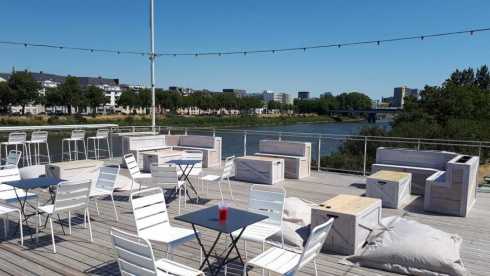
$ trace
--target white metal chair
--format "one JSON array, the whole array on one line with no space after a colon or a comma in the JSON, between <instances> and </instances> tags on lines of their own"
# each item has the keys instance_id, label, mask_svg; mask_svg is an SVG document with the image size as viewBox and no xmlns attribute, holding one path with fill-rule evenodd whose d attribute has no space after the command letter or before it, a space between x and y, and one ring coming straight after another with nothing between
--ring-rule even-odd
<instances>
[{"instance_id":1,"label":"white metal chair","mask_svg":"<svg viewBox=\"0 0 490 276\"><path fill-rule=\"evenodd\" d=\"M251 187L249 196L248 211L264 215L268 217L268 219L255 223L247 227L240 238L244 240L245 250L245 255L247 258L247 253L246 242L249 241L260 243L262 243L262 251L265 251L265 243L266 239L282 230L282 223L284 204L286 192L283 188L273 187L261 188L264 186L255 184ZM241 230L237 230L231 234L235 237L240 234ZM281 231L282 244L284 243Z\"/></svg>"},{"instance_id":2,"label":"white metal chair","mask_svg":"<svg viewBox=\"0 0 490 276\"><path fill-rule=\"evenodd\" d=\"M119 174L120 168L119 166L104 166L99 169L99 172L95 183L90 190L90 194L89 197L94 200L97 212L96 214L100 216L97 200L98 198L102 198L110 196L113 204L114 214L116 221L118 221L118 216L117 209L115 203L113 194L115 187L116 181Z\"/></svg>"},{"instance_id":3,"label":"white metal chair","mask_svg":"<svg viewBox=\"0 0 490 276\"><path fill-rule=\"evenodd\" d=\"M113 158L112 153L109 141L109 136L110 130L108 129L98 129L95 136L91 136L87 138L88 149L87 152L89 155L91 152L94 153L94 159L100 159L100 153L101 151L106 152L109 158ZM101 148L101 142L106 143L106 147L105 149ZM90 148L91 144L93 147L92 151Z\"/></svg>"},{"instance_id":4,"label":"white metal chair","mask_svg":"<svg viewBox=\"0 0 490 276\"><path fill-rule=\"evenodd\" d=\"M28 141L26 141L29 158L29 162L31 165L34 164L41 164L41 157L43 157L47 159L47 164L51 163L49 147L48 142L48 132L46 131L35 131L31 133L31 139ZM41 145L45 145L46 154L41 154ZM31 152L32 148L34 148L34 153Z\"/></svg>"},{"instance_id":5,"label":"white metal chair","mask_svg":"<svg viewBox=\"0 0 490 276\"><path fill-rule=\"evenodd\" d=\"M186 206L186 202L185 198L186 194L186 181L180 180L178 178L177 167L169 165L168 166L162 165L158 166L153 164L151 167L151 177L160 185L164 187L169 187L177 190L178 196L178 213L180 216L181 210L181 203L182 191L184 198L184 209Z\"/></svg>"},{"instance_id":6,"label":"white metal chair","mask_svg":"<svg viewBox=\"0 0 490 276\"><path fill-rule=\"evenodd\" d=\"M131 182L130 193L132 192L135 187L135 182L138 187L138 190L141 190L141 188L146 188L137 182L140 179L149 178L151 177L151 173L141 173L137 162L134 155L131 153L128 154L124 155L123 158L129 172L131 178Z\"/></svg>"},{"instance_id":7,"label":"white metal chair","mask_svg":"<svg viewBox=\"0 0 490 276\"><path fill-rule=\"evenodd\" d=\"M53 249L53 252L56 253L56 250L52 217L61 213L67 212L68 214L69 234L71 234L71 212L83 210L84 214L84 225L87 221L90 236L90 240L92 243L93 239L90 219L89 206L89 196L91 184L91 180L82 180L78 181L72 180L74 181L66 181L57 185L56 194L54 204L39 206L39 199L37 203L37 211L38 221L41 221L40 215L44 214L49 216L49 219ZM38 241L39 235L39 223L36 223L36 241Z\"/></svg>"},{"instance_id":8,"label":"white metal chair","mask_svg":"<svg viewBox=\"0 0 490 276\"><path fill-rule=\"evenodd\" d=\"M195 239L196 238L193 230L172 226L170 223L163 191L160 187L146 189L132 193L130 197L137 233L139 237L152 241L164 243L167 247L167 255L172 254L174 249L178 246L184 243ZM201 252L201 260L202 258L202 250Z\"/></svg>"},{"instance_id":9,"label":"white metal chair","mask_svg":"<svg viewBox=\"0 0 490 276\"><path fill-rule=\"evenodd\" d=\"M148 240L112 227L111 234L113 246L118 257L118 264L121 275L143 275L147 276L152 275L168 276L172 275L183 276L194 276L205 275L203 272L184 265L164 258L156 260L153 251L151 244Z\"/></svg>"},{"instance_id":10,"label":"white metal chair","mask_svg":"<svg viewBox=\"0 0 490 276\"><path fill-rule=\"evenodd\" d=\"M243 271L243 275L246 275L247 271L247 267L251 266L264 269L266 271L281 275L294 275L302 268L311 261L314 263L315 275L318 275L316 259L321 249L332 226L334 219L332 218L326 222L314 228L311 233L301 254L276 247L272 247L246 263Z\"/></svg>"},{"instance_id":11,"label":"white metal chair","mask_svg":"<svg viewBox=\"0 0 490 276\"><path fill-rule=\"evenodd\" d=\"M10 204L15 204L18 200L23 199L28 200L36 197L36 194L32 193L27 193L25 190L16 188L7 184L0 184L0 201ZM18 167L13 165L4 165L0 167L0 183L3 183L11 181L16 181L21 179L20 173Z\"/></svg>"},{"instance_id":12,"label":"white metal chair","mask_svg":"<svg viewBox=\"0 0 490 276\"><path fill-rule=\"evenodd\" d=\"M1 153L1 148L4 147L5 159L6 164L8 164L7 162L8 150L9 147L15 147L15 151L18 151L20 147L21 152L24 154L23 165L28 165L28 151L26 145L27 136L26 132L11 132L13 133L9 133L8 141L0 143L0 155Z\"/></svg>"},{"instance_id":13,"label":"white metal chair","mask_svg":"<svg viewBox=\"0 0 490 276\"><path fill-rule=\"evenodd\" d=\"M16 208L13 207L0 204L0 215L5 215L4 220L3 218L4 230L4 237L7 238L8 230L8 214L13 213L17 213L19 217L19 230L21 242L21 245L23 245L23 233L22 218L22 214L20 210Z\"/></svg>"},{"instance_id":14,"label":"white metal chair","mask_svg":"<svg viewBox=\"0 0 490 276\"><path fill-rule=\"evenodd\" d=\"M225 159L225 162L222 173L221 175L208 174L202 177L201 178L201 189L202 191L204 187L203 186L205 182L206 184L206 193L208 197L209 189L209 182L216 182L218 185L222 201L223 199L224 201L223 191L222 193L221 183L225 181L226 180L228 184L228 187L231 199L233 200L233 196L230 179L231 175L233 171L233 167L235 158L235 156L230 156Z\"/></svg>"},{"instance_id":15,"label":"white metal chair","mask_svg":"<svg viewBox=\"0 0 490 276\"><path fill-rule=\"evenodd\" d=\"M74 160L78 160L79 154L82 154L86 157L83 159L87 159L87 151L85 137L85 130L72 130L71 135L71 137L62 139L62 160L64 160L65 155L68 155L70 161L74 159ZM83 147L83 151L79 151L78 148L80 142ZM68 151L66 153L65 150L65 144L67 144ZM74 149L72 150L71 146L73 142L73 147ZM72 154L74 154L74 158L72 158Z\"/></svg>"},{"instance_id":16,"label":"white metal chair","mask_svg":"<svg viewBox=\"0 0 490 276\"><path fill-rule=\"evenodd\" d=\"M12 150L10 152L9 150L8 156L7 154L5 165L13 165L18 167L22 155L22 151Z\"/></svg>"}]
</instances>

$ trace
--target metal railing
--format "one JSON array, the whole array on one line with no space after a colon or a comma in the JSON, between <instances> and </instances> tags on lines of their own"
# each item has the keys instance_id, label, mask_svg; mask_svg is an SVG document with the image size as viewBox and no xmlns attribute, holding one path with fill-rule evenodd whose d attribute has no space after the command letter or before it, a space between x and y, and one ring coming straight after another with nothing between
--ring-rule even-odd
<instances>
[{"instance_id":1,"label":"metal railing","mask_svg":"<svg viewBox=\"0 0 490 276\"><path fill-rule=\"evenodd\" d=\"M111 144L115 157L122 157L121 147L122 133L142 133L146 135L157 134L167 134L219 136L223 138L222 143L223 156L234 155L238 156L252 154L258 151L258 142L263 139L294 140L312 143L312 167L319 171L324 170L330 170L367 175L374 157L373 152L378 146L411 148L419 150L439 150L456 151L460 153L480 156L484 163L490 155L490 141L443 139L411 138L407 137L372 136L354 135L327 133L303 132L270 131L230 128L194 128L159 126L154 130L149 126L112 126L111 131ZM49 140L53 161L60 161L61 157L57 148L57 144L61 145L61 139L68 136L72 129L53 129L52 125L45 128L37 126L36 130L47 129L50 133ZM351 165L343 167L327 159L347 146L357 150ZM0 141L5 141L9 131L0 130ZM87 137L92 130L95 134L96 129L88 129ZM73 125L73 129L78 127Z\"/></svg>"}]
</instances>

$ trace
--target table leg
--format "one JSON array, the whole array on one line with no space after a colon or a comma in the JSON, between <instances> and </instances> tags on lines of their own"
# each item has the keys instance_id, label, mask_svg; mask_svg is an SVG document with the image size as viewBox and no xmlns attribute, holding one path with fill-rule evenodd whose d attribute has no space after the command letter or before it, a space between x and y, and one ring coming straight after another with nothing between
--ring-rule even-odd
<instances>
[{"instance_id":1,"label":"table leg","mask_svg":"<svg viewBox=\"0 0 490 276\"><path fill-rule=\"evenodd\" d=\"M235 249L238 258L243 265L244 265L243 259L242 258L237 247L238 240L239 240L244 231L245 231L246 227L244 229L243 227L241 231L239 234L236 238L233 238L233 236L230 232L231 244L231 245L229 248L227 253L221 262L217 269L215 274L213 275L218 275L222 268L229 262L228 260L229 256L234 249ZM245 273L248 275L248 272Z\"/></svg>"},{"instance_id":2,"label":"table leg","mask_svg":"<svg viewBox=\"0 0 490 276\"><path fill-rule=\"evenodd\" d=\"M202 242L196 229L194 224L192 224L192 227L194 231L196 238L203 252L204 256L205 257L203 261L200 265L199 269L202 270L206 263L208 264L208 267L212 275L213 273L214 275L212 265L209 260L209 258L214 250L215 247L220 238L222 233L220 232L214 242L212 246L208 252L206 252L206 250Z\"/></svg>"},{"instance_id":3,"label":"table leg","mask_svg":"<svg viewBox=\"0 0 490 276\"><path fill-rule=\"evenodd\" d=\"M178 180L180 180L184 179L189 185L193 192L195 193L197 202L200 200L199 195L197 191L188 177L194 166L194 164L191 165L186 165L186 166L183 170L182 167L179 163L179 167L182 172L183 172L181 178ZM187 191L187 195L191 201L191 199L192 199ZM188 172L186 174L186 172L189 167L190 166L190 168Z\"/></svg>"}]
</instances>

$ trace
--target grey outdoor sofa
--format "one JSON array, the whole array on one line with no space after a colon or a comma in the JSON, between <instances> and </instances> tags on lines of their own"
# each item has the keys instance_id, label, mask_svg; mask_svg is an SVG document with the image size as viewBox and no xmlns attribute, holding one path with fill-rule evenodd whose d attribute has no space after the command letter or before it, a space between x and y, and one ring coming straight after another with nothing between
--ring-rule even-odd
<instances>
[{"instance_id":1,"label":"grey outdoor sofa","mask_svg":"<svg viewBox=\"0 0 490 276\"><path fill-rule=\"evenodd\" d=\"M259 140L259 151L254 155L284 159L285 173L285 178L299 179L310 176L311 164L311 143L307 142L290 141L280 140Z\"/></svg>"}]
</instances>

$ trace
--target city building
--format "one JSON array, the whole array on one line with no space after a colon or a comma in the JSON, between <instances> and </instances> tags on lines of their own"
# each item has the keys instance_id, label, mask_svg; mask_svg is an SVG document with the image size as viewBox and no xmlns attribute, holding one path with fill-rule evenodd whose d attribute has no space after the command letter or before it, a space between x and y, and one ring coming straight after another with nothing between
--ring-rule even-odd
<instances>
[{"instance_id":1,"label":"city building","mask_svg":"<svg viewBox=\"0 0 490 276\"><path fill-rule=\"evenodd\" d=\"M225 93L231 93L235 94L236 97L242 97L246 96L246 90L240 89L223 89L222 92Z\"/></svg>"},{"instance_id":2,"label":"city building","mask_svg":"<svg viewBox=\"0 0 490 276\"><path fill-rule=\"evenodd\" d=\"M405 86L400 86L402 87L398 87L394 88L394 92L392 101L391 103L392 107L396 107L403 108L404 104L405 97L409 96L418 97L418 90L416 89L409 88Z\"/></svg>"},{"instance_id":3,"label":"city building","mask_svg":"<svg viewBox=\"0 0 490 276\"><path fill-rule=\"evenodd\" d=\"M267 103L271 101L280 102L278 103L285 104L291 104L293 103L293 99L289 94L282 92L275 92L267 90L266 90L262 93L263 97L263 100Z\"/></svg>"},{"instance_id":4,"label":"city building","mask_svg":"<svg viewBox=\"0 0 490 276\"><path fill-rule=\"evenodd\" d=\"M308 91L299 91L298 94L298 99L301 100L306 100L310 99L310 92Z\"/></svg>"},{"instance_id":5,"label":"city building","mask_svg":"<svg viewBox=\"0 0 490 276\"><path fill-rule=\"evenodd\" d=\"M187 96L195 92L194 89L181 87L175 86L169 86L168 90L171 92L178 92L185 96Z\"/></svg>"}]
</instances>

